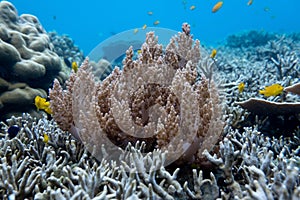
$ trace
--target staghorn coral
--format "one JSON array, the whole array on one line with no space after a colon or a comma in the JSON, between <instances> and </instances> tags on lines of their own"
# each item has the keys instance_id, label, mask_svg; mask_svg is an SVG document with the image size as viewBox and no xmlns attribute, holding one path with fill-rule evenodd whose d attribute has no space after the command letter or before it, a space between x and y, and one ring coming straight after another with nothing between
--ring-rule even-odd
<instances>
[{"instance_id":1,"label":"staghorn coral","mask_svg":"<svg viewBox=\"0 0 300 200\"><path fill-rule=\"evenodd\" d=\"M96 142L86 146L94 156L100 152L106 159L112 151L116 153L115 159L110 162L104 159L99 162L77 141L66 132L60 130L53 121L32 119L28 114L20 118L10 118L7 124L1 123L0 140L0 199L155 199L300 199L299 179L300 149L299 128L295 134L289 131L290 137L282 136L282 131L278 131L275 126L267 126L267 130L275 132L279 138L266 137L267 132L263 131L260 134L257 130L261 123L265 124L267 120L258 118L250 118L248 113L234 103L257 96L257 91L264 86L278 82L285 86L298 83L297 70L298 65L292 62L299 60L293 55L299 55L292 44L284 38L276 42L277 47L273 49L271 43L262 47L262 54L258 55L257 48L249 49L242 48L238 51L218 49L218 54L214 62L206 59L201 48L201 59L197 66L209 78L213 68L224 69L220 74L225 82L222 93L228 106L226 107L228 116L224 133L225 137L220 144L220 151L214 151L215 155L204 153L214 165L208 165L209 168L192 169L187 162L176 169L165 167L168 155L160 150L152 150L156 145L156 138L149 133L144 141L154 144L151 148L135 141L140 138L125 134L113 133L121 129L126 131L126 126L122 126L128 119L121 115L114 121L115 114L123 105L118 92L126 87L116 87L124 74L116 69L112 77L101 84L95 82L88 66L82 72L71 77L68 87L72 93L59 87L56 91L63 91L59 103L60 111L56 117L66 118L59 122L79 140L89 141L88 136L97 136L100 127L103 126L112 131L116 143L126 149L110 151L109 147L101 145L95 149ZM145 67L166 64L182 71L186 75L174 80L185 80L192 85L195 77L206 84L206 80L194 72L195 63L190 62L180 55L177 39L173 41L177 50L163 51L153 34L148 40L149 45L144 46L144 56L150 56L149 59L141 59ZM143 87L136 89L128 99L133 102L128 108L136 112L131 119L137 127L154 119L158 119L157 115L166 115L166 111L151 112L148 118L139 111L144 103L137 96L156 98L156 93L149 95L153 91L159 93L163 92L171 95L159 99L158 107L170 99L168 112L172 114L167 120L167 125L175 130L169 137L177 130L179 118L171 118L180 112L179 108L186 109L182 106L171 108L172 104L179 105L176 95L152 83L150 87ZM141 62L132 58L130 49L127 58L129 74L137 69L142 70L139 75L150 72L138 66ZM282 65L283 80L279 80L278 69L270 56L276 60L277 54L291 64ZM17 137L8 139L6 131L10 125L18 125L21 129ZM298 102L300 97L289 95L267 99L273 102L281 102L282 98L288 102ZM169 86L169 80L177 74L168 74L170 68L161 68L163 76L171 78L164 82L156 77L163 86ZM182 34L179 38L191 40L189 27L186 23ZM242 80L246 86L243 93L238 93L237 86ZM102 111L92 103L101 88L101 97L96 98ZM98 120L94 121L89 120L99 117L101 113L105 113L100 126ZM243 129L242 121L257 127ZM43 132L51 138L46 145L43 141ZM78 130L89 132L86 138L80 137ZM164 147L168 142L163 134L160 138ZM71 116L69 111L79 111L79 115ZM239 130L232 131L231 127L239 127ZM101 130L102 137L109 133ZM111 111L111 105L119 106ZM126 146L129 140L135 144ZM159 130L163 133L164 127L160 126ZM8 84L0 80L6 88ZM151 101L146 101L145 105L150 105ZM85 99L75 97L83 95ZM104 137L105 142L112 142ZM114 101L105 97L113 97ZM294 64L295 68L288 68ZM98 112L89 112L95 109ZM290 53L284 51L295 51Z\"/></svg>"},{"instance_id":2,"label":"staghorn coral","mask_svg":"<svg viewBox=\"0 0 300 200\"><path fill-rule=\"evenodd\" d=\"M185 161L194 162L200 162L204 149L210 149L219 140L223 125L221 109L219 104L217 88L203 76L197 74L197 65L200 59L200 44L199 40L193 41L188 24L184 23L182 27L183 32L173 37L164 53L162 45L158 44L158 37L152 32L147 33L145 42L142 46L140 55L137 60L133 60L133 48L128 48L121 72L117 67L104 81L96 83L87 59L82 65L77 73L73 73L67 83L67 90L63 90L58 81L55 81L50 93L51 108L53 112L53 118L63 130L70 131L83 142L94 155L101 160L101 143L112 148L116 146L125 148L129 142L135 143L139 140L146 142L146 150L151 151L155 148L168 151L166 165L180 158L178 163ZM201 76L200 81L197 80L197 76Z\"/></svg>"},{"instance_id":3,"label":"staghorn coral","mask_svg":"<svg viewBox=\"0 0 300 200\"><path fill-rule=\"evenodd\" d=\"M277 82L285 88L299 82L298 73L299 69L299 42L288 36L278 34L275 38L268 41L265 45L254 47L231 48L222 46L218 48L217 63L218 74L220 78L221 86L220 93L227 105L225 112L228 117L226 120L229 125L242 131L244 127L259 125L258 128L265 133L279 136L283 134L290 135L297 127L299 123L297 109L293 109L292 107L296 108L299 101L299 96L284 92L280 96L274 97L268 97L264 101L258 91ZM251 106L258 112L253 112L236 105L240 102L248 102L255 98ZM238 92L238 84L244 83L245 87L243 92ZM275 116L279 113L292 113L284 116L283 115ZM288 105L281 105L284 101ZM274 114L269 115L272 111ZM264 109L256 109L259 107ZM279 104L280 109L277 108Z\"/></svg>"},{"instance_id":4,"label":"staghorn coral","mask_svg":"<svg viewBox=\"0 0 300 200\"><path fill-rule=\"evenodd\" d=\"M208 159L217 166L220 171L222 172L220 176L216 177L217 181L223 180L223 184L219 184L222 199L296 199L300 197L299 188L300 190L299 161L299 140L298 136L289 137L277 139L267 137L262 134L255 128L245 128L243 133L231 130L220 144L220 156L212 155L206 151L204 153Z\"/></svg>"},{"instance_id":5,"label":"staghorn coral","mask_svg":"<svg viewBox=\"0 0 300 200\"><path fill-rule=\"evenodd\" d=\"M21 117L13 117L7 120L7 125L1 122L1 128L0 153L1 157L0 170L1 181L0 182L0 196L4 199L22 199L31 197L38 192L45 189L48 183L47 177L53 173L56 174L60 174L59 171L68 161L78 162L78 157L81 157L82 152L76 150L76 145L71 141L51 122L44 119L39 120L33 119L29 114L25 114ZM10 140L6 134L8 127L12 125L19 126L21 129L17 136ZM47 134L51 140L46 145L43 141L43 134ZM62 152L60 155L56 155L56 151Z\"/></svg>"},{"instance_id":6,"label":"staghorn coral","mask_svg":"<svg viewBox=\"0 0 300 200\"><path fill-rule=\"evenodd\" d=\"M203 173L201 170L197 176L197 170L195 169L193 169L193 175L194 189L195 191L193 192L189 189L187 180L184 184L184 189L188 196L192 199L203 199L210 200L217 199L219 196L219 188L217 184L215 176L214 177L213 173L210 173L210 179L204 179L203 177Z\"/></svg>"},{"instance_id":7,"label":"staghorn coral","mask_svg":"<svg viewBox=\"0 0 300 200\"><path fill-rule=\"evenodd\" d=\"M254 128L247 128L241 133L231 130L220 145L220 155L211 156L207 151L205 154L209 160L214 163L219 171L210 168L208 177L201 169L197 174L198 169L189 170L164 168L167 154L158 149L146 154L143 153L146 147L144 143L138 143L134 146L130 144L120 153L118 158L121 162L103 160L99 162L77 141L73 140L70 134L61 131L54 122L43 119L37 120L25 113L22 117L8 119L7 124L1 123L0 156L0 199L22 199L26 198L43 199L170 199L216 199L222 197L222 199L279 199L299 199L300 182L299 171L299 133L295 134L293 138L282 138L278 139L265 137ZM20 133L14 138L10 140L6 134L7 128L12 125L16 125L21 128ZM49 135L50 141L45 145L42 137L43 133Z\"/></svg>"},{"instance_id":8,"label":"staghorn coral","mask_svg":"<svg viewBox=\"0 0 300 200\"><path fill-rule=\"evenodd\" d=\"M38 120L34 119L27 113L22 116L17 118L13 117L7 121L7 124L1 123L1 129L0 152L1 157L0 164L0 199L22 199L26 198L43 199L153 199L188 199L187 194L178 180L179 167L172 171L164 167L164 163L167 155L160 150L155 150L146 154L141 153L145 150L145 143L136 143L135 147L130 144L120 153L118 158L123 162L119 164L113 160L109 162L104 159L100 162L91 156L80 143L72 139L70 134L61 131L54 122L43 119ZM21 129L20 133L13 139L9 140L5 133L10 125L18 125ZM200 177L196 181L202 189L209 191L210 186L206 184L211 181ZM47 144L43 142L42 135L44 133L48 134L50 139ZM193 187L198 191L198 186ZM212 194L205 193L208 196Z\"/></svg>"}]
</instances>

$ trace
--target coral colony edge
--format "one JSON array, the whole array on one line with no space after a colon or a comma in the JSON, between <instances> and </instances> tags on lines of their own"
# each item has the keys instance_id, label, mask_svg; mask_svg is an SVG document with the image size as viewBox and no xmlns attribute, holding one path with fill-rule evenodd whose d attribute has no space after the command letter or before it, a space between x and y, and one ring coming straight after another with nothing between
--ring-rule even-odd
<instances>
[{"instance_id":1,"label":"coral colony edge","mask_svg":"<svg viewBox=\"0 0 300 200\"><path fill-rule=\"evenodd\" d=\"M171 37L168 45L162 46L154 32L148 32L138 54L130 47L125 53L121 68L113 67L108 61L90 62L68 37L46 32L36 17L29 15L18 16L15 6L6 1L0 1L0 109L1 113L0 134L0 199L206 199L258 199L300 199L300 162L299 97L300 91L299 78L300 34L282 35L254 32L228 37L226 45L213 49L201 46L199 40L193 38L189 24L182 23L182 31ZM100 71L108 74L103 79L94 75Z\"/></svg>"}]
</instances>

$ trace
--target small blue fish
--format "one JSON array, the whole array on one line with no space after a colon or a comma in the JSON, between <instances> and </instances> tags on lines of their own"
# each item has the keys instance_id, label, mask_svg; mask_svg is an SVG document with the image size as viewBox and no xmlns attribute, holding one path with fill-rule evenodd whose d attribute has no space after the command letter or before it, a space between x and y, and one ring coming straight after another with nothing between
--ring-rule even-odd
<instances>
[{"instance_id":1,"label":"small blue fish","mask_svg":"<svg viewBox=\"0 0 300 200\"><path fill-rule=\"evenodd\" d=\"M17 136L17 135L20 130L20 128L18 126L14 125L10 127L9 127L7 131L8 133L9 138L11 139Z\"/></svg>"}]
</instances>

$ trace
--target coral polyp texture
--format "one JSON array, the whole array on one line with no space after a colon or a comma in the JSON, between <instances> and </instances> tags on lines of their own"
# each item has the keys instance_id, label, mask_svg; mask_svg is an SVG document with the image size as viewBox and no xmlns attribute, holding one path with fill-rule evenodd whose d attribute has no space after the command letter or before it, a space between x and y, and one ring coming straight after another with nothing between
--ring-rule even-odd
<instances>
[{"instance_id":1,"label":"coral polyp texture","mask_svg":"<svg viewBox=\"0 0 300 200\"><path fill-rule=\"evenodd\" d=\"M35 96L39 96L46 97L48 89L51 85L55 77L63 83L67 76L62 71L62 62L58 55L53 51L53 47L46 32L36 17L28 14L23 14L19 17L15 7L10 3L6 1L1 1L0 4L0 86L0 104L1 118L2 120L13 115L22 115L22 112L28 112L34 115L39 116L33 104Z\"/></svg>"},{"instance_id":2,"label":"coral polyp texture","mask_svg":"<svg viewBox=\"0 0 300 200\"><path fill-rule=\"evenodd\" d=\"M84 62L77 73L73 73L67 83L67 90L63 90L58 81L54 81L54 85L50 92L50 103L53 114L53 118L63 130L71 132L84 143L87 148L95 154L92 154L101 160L100 152L103 144L125 148L129 142L134 144L138 141L145 141L147 151L151 151L157 148L164 151L168 151L166 163L169 164L175 161L179 163L185 161L192 163L200 162L204 149L211 150L220 138L223 126L221 105L219 101L217 89L212 81L208 80L204 75L197 72L197 65L201 58L200 53L200 42L192 38L188 24L183 24L182 31L172 37L164 52L162 45L158 44L158 37L152 32L147 33L145 42L142 46L140 55L136 60L132 59L134 53L132 47L127 50L122 69L115 68L113 72L101 82L96 82L90 68L88 60Z\"/></svg>"}]
</instances>

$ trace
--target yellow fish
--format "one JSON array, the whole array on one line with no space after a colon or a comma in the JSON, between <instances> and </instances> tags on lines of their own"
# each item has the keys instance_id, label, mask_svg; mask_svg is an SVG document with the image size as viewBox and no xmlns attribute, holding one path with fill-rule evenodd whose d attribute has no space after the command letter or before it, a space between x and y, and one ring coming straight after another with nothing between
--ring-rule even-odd
<instances>
[{"instance_id":1,"label":"yellow fish","mask_svg":"<svg viewBox=\"0 0 300 200\"><path fill-rule=\"evenodd\" d=\"M51 115L52 113L52 111L49 105L48 107L44 109L45 112Z\"/></svg>"},{"instance_id":2,"label":"yellow fish","mask_svg":"<svg viewBox=\"0 0 300 200\"><path fill-rule=\"evenodd\" d=\"M49 141L49 137L45 132L43 135L43 142L47 144Z\"/></svg>"},{"instance_id":3,"label":"yellow fish","mask_svg":"<svg viewBox=\"0 0 300 200\"><path fill-rule=\"evenodd\" d=\"M73 61L72 64L72 68L76 74L77 70L78 72L78 66L77 62Z\"/></svg>"},{"instance_id":4,"label":"yellow fish","mask_svg":"<svg viewBox=\"0 0 300 200\"><path fill-rule=\"evenodd\" d=\"M276 96L282 93L284 88L279 84L274 84L270 86L266 86L264 90L259 90L259 93L265 96L265 97Z\"/></svg>"},{"instance_id":5,"label":"yellow fish","mask_svg":"<svg viewBox=\"0 0 300 200\"><path fill-rule=\"evenodd\" d=\"M52 114L52 110L50 108L50 102L48 101L46 101L46 99L39 96L36 96L35 99L35 106L36 106L38 110L43 110L49 114Z\"/></svg>"},{"instance_id":6,"label":"yellow fish","mask_svg":"<svg viewBox=\"0 0 300 200\"><path fill-rule=\"evenodd\" d=\"M43 110L49 107L50 106L50 102L46 101L46 99L39 96L36 96L35 99L35 105L39 111L40 109Z\"/></svg>"},{"instance_id":7,"label":"yellow fish","mask_svg":"<svg viewBox=\"0 0 300 200\"><path fill-rule=\"evenodd\" d=\"M217 12L222 6L223 5L223 1L219 1L219 2L215 4L212 10L213 13Z\"/></svg>"},{"instance_id":8,"label":"yellow fish","mask_svg":"<svg viewBox=\"0 0 300 200\"><path fill-rule=\"evenodd\" d=\"M194 10L196 7L197 6L193 5L190 7L190 10Z\"/></svg>"},{"instance_id":9,"label":"yellow fish","mask_svg":"<svg viewBox=\"0 0 300 200\"><path fill-rule=\"evenodd\" d=\"M248 6L252 5L253 1L254 0L249 0L247 4Z\"/></svg>"},{"instance_id":10,"label":"yellow fish","mask_svg":"<svg viewBox=\"0 0 300 200\"><path fill-rule=\"evenodd\" d=\"M153 25L157 25L161 22L158 20L157 20L153 23Z\"/></svg>"},{"instance_id":11,"label":"yellow fish","mask_svg":"<svg viewBox=\"0 0 300 200\"><path fill-rule=\"evenodd\" d=\"M147 27L147 25L145 23L142 28L144 31Z\"/></svg>"},{"instance_id":12,"label":"yellow fish","mask_svg":"<svg viewBox=\"0 0 300 200\"><path fill-rule=\"evenodd\" d=\"M136 51L138 52L136 53L141 54L142 50L140 49Z\"/></svg>"},{"instance_id":13,"label":"yellow fish","mask_svg":"<svg viewBox=\"0 0 300 200\"><path fill-rule=\"evenodd\" d=\"M147 14L151 16L152 14L153 16L153 12L152 11L148 11Z\"/></svg>"},{"instance_id":14,"label":"yellow fish","mask_svg":"<svg viewBox=\"0 0 300 200\"><path fill-rule=\"evenodd\" d=\"M217 54L217 50L215 49L213 49L210 56L211 58L215 58L216 54Z\"/></svg>"},{"instance_id":15,"label":"yellow fish","mask_svg":"<svg viewBox=\"0 0 300 200\"><path fill-rule=\"evenodd\" d=\"M133 30L134 35L135 34L138 33L139 30L137 28Z\"/></svg>"},{"instance_id":16,"label":"yellow fish","mask_svg":"<svg viewBox=\"0 0 300 200\"><path fill-rule=\"evenodd\" d=\"M239 82L238 89L239 93L242 93L244 89L245 85L242 81L240 84Z\"/></svg>"}]
</instances>

